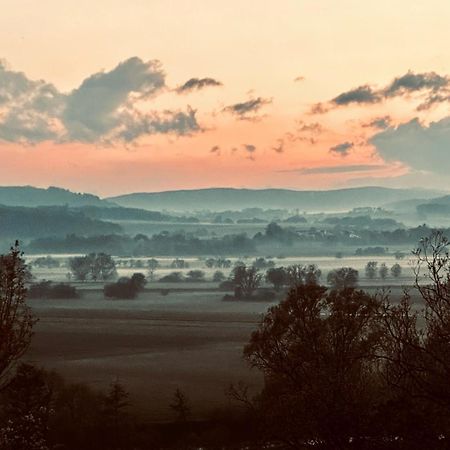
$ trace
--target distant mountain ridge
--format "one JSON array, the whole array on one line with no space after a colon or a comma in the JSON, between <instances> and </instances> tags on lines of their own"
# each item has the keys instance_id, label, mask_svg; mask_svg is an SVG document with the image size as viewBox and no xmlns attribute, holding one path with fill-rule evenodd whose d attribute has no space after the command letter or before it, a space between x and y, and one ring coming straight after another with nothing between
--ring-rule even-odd
<instances>
[{"instance_id":1,"label":"distant mountain ridge","mask_svg":"<svg viewBox=\"0 0 450 450\"><path fill-rule=\"evenodd\" d=\"M21 206L25 207L46 206L112 206L111 203L92 194L86 193L76 193L69 190L56 187L42 188L38 188L30 186L0 186L0 204L7 206Z\"/></svg>"},{"instance_id":2,"label":"distant mountain ridge","mask_svg":"<svg viewBox=\"0 0 450 450\"><path fill-rule=\"evenodd\" d=\"M189 211L207 209L214 211L220 211L228 209L238 209L255 207L266 208L277 208L298 209L302 211L322 212L331 211L346 211L356 207L370 206L377 207L390 203L414 199L430 199L442 195L442 192L423 189L398 189L379 187L360 187L354 188L330 190L302 191L283 189L263 189L259 190L227 188L215 188L192 190L183 190L147 193L135 193L106 198L119 206L154 210Z\"/></svg>"}]
</instances>

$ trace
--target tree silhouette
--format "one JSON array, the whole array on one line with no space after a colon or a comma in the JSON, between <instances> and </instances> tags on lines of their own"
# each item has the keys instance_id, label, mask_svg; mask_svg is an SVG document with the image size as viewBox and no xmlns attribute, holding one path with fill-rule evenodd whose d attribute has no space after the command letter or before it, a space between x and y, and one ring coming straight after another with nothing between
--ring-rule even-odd
<instances>
[{"instance_id":1,"label":"tree silhouette","mask_svg":"<svg viewBox=\"0 0 450 450\"><path fill-rule=\"evenodd\" d=\"M26 293L25 282L27 270L17 241L14 247L10 250L9 254L0 256L0 385L4 382L9 370L14 364L25 352L28 348L32 337L32 329L37 320L33 318L30 308L26 305Z\"/></svg>"}]
</instances>

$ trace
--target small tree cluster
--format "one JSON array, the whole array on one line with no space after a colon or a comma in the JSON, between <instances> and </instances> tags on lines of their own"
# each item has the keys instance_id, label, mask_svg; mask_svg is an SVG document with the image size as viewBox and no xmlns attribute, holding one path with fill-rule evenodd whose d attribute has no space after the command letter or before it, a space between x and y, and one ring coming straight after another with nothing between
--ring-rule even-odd
<instances>
[{"instance_id":1,"label":"small tree cluster","mask_svg":"<svg viewBox=\"0 0 450 450\"><path fill-rule=\"evenodd\" d=\"M96 281L105 281L113 279L117 277L116 265L112 257L104 253L93 253L80 257L74 257L69 260L69 267L72 274L73 278L79 281L85 281L89 280Z\"/></svg>"},{"instance_id":2,"label":"small tree cluster","mask_svg":"<svg viewBox=\"0 0 450 450\"><path fill-rule=\"evenodd\" d=\"M230 268L232 264L231 260L223 258L209 258L205 260L205 266L208 268L224 268L222 269Z\"/></svg>"},{"instance_id":3,"label":"small tree cluster","mask_svg":"<svg viewBox=\"0 0 450 450\"><path fill-rule=\"evenodd\" d=\"M104 296L108 298L125 299L132 299L136 297L139 292L143 291L145 286L146 282L145 276L141 273L134 273L131 278L127 277L121 277L117 282L104 285Z\"/></svg>"},{"instance_id":4,"label":"small tree cluster","mask_svg":"<svg viewBox=\"0 0 450 450\"><path fill-rule=\"evenodd\" d=\"M33 260L32 265L41 268L47 268L49 269L56 268L60 267L60 263L57 259L50 256L45 256L47 257L40 257Z\"/></svg>"}]
</instances>

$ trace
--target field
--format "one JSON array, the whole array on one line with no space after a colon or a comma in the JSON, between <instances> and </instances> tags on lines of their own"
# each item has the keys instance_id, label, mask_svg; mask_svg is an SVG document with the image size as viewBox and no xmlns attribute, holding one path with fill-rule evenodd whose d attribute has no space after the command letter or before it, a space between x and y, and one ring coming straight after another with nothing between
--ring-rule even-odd
<instances>
[{"instance_id":1,"label":"field","mask_svg":"<svg viewBox=\"0 0 450 450\"><path fill-rule=\"evenodd\" d=\"M242 357L242 350L262 314L272 304L265 302L222 302L223 293L217 289L217 284L210 281L191 283L161 283L155 281L148 283L146 291L134 300L104 300L101 283L78 284L83 297L73 300L32 300L31 305L39 320L27 359L39 365L58 371L71 381L86 383L95 388L106 389L110 382L118 378L130 391L132 404L152 420L166 420L172 417L169 405L176 387L181 388L190 399L194 416L200 418L229 404L225 391L229 384L241 380L258 389L262 382L262 375L250 369ZM350 265L364 273L363 268L369 259L385 262L389 267L396 262L392 257L368 258L356 257L340 259L332 258L296 258L278 260L275 265L287 265L295 263L315 263L322 269L324 280L329 269ZM403 277L397 280L390 278L386 281L361 279L361 286L373 291L385 284L390 284L393 297L400 295L402 284L411 285L412 274L407 261L402 261ZM38 279L65 280L66 267L51 270L41 269L32 271ZM190 265L188 270L198 268L206 271L209 279L214 269L205 269L203 259L186 259ZM174 270L167 267L172 259L158 258L163 267L155 272L158 277ZM119 275L127 275L140 269L119 269ZM160 289L170 289L169 294L163 295Z\"/></svg>"}]
</instances>

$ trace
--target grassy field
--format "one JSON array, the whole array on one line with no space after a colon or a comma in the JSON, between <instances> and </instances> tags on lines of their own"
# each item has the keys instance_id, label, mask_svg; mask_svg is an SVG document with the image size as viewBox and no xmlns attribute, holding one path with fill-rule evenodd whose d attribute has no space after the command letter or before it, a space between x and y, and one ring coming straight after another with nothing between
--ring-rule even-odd
<instances>
[{"instance_id":1,"label":"grassy field","mask_svg":"<svg viewBox=\"0 0 450 450\"><path fill-rule=\"evenodd\" d=\"M169 406L176 387L182 388L190 400L194 417L201 418L216 410L230 405L225 392L230 383L242 380L257 389L262 385L262 375L249 369L242 357L242 350L261 316L271 304L266 302L222 302L223 293L217 289L217 284L211 282L189 283L160 283L156 281L147 284L147 290L134 300L107 300L103 298L102 284L85 283L78 285L83 297L73 300L31 300L31 305L39 320L27 359L38 365L58 371L71 381L86 383L95 388L106 389L111 381L118 379L130 391L132 404L152 420L169 420L172 416ZM315 263L322 269L324 280L329 269L350 265L362 271L369 258L355 258L350 259L320 258L311 259L291 258L276 262L278 266L296 263ZM401 285L410 285L413 280L406 261L402 263L404 273L402 279L374 280L361 279L361 286L372 291L386 284L391 286L392 297L397 298L401 293ZM64 280L67 268L33 270L36 279ZM214 270L205 269L203 259L191 258L189 269L200 268L210 276ZM163 267L156 272L157 277L174 270L166 267L172 259L159 259ZM396 262L392 257L373 258L390 266ZM139 269L120 269L119 274L124 275L139 271ZM167 296L160 293L161 288L171 289Z\"/></svg>"}]
</instances>

